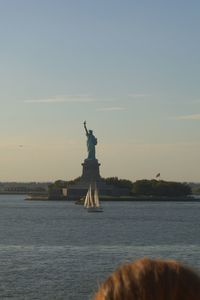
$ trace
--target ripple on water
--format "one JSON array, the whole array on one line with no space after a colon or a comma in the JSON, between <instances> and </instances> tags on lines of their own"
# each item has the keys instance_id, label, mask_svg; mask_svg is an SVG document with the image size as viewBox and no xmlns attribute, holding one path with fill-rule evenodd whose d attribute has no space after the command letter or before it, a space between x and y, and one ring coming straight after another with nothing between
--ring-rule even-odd
<instances>
[{"instance_id":1,"label":"ripple on water","mask_svg":"<svg viewBox=\"0 0 200 300\"><path fill-rule=\"evenodd\" d=\"M46 300L63 299L75 300L82 299L89 299L99 283L122 262L127 262L144 256L177 259L200 269L200 237L199 233L200 225L199 217L200 207L199 203L109 203L105 203L105 212L98 216L94 214L90 215L85 212L81 206L77 206L72 203L56 202L45 203L24 202L22 198L10 198L5 201L0 196L0 262L1 266L0 273L0 299L42 299Z\"/></svg>"}]
</instances>

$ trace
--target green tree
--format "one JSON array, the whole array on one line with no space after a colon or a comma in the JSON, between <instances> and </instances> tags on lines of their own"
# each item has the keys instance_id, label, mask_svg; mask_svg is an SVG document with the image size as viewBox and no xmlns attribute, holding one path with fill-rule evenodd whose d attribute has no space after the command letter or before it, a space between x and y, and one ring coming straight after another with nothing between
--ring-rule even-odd
<instances>
[{"instance_id":1,"label":"green tree","mask_svg":"<svg viewBox=\"0 0 200 300\"><path fill-rule=\"evenodd\" d=\"M120 179L117 177L110 177L108 178L104 178L103 180L106 184L116 186L114 187L121 188L125 188L131 191L133 187L133 183L129 180L125 179Z\"/></svg>"},{"instance_id":2,"label":"green tree","mask_svg":"<svg viewBox=\"0 0 200 300\"><path fill-rule=\"evenodd\" d=\"M173 197L174 196L186 196L191 194L191 189L189 185L185 183L171 182L160 180L161 181L153 180L137 180L133 185L133 193L141 195L165 196Z\"/></svg>"}]
</instances>

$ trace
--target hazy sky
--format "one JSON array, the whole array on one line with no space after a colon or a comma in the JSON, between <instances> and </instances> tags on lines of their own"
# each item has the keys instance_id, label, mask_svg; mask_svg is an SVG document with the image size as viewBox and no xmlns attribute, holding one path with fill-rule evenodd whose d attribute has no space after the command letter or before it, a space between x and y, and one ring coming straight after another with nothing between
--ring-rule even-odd
<instances>
[{"instance_id":1,"label":"hazy sky","mask_svg":"<svg viewBox=\"0 0 200 300\"><path fill-rule=\"evenodd\" d=\"M159 171L163 179L182 181L200 181L200 142L199 138L200 112L200 1L196 0L187 1L179 0L146 0L142 1L130 0L8 0L0 0L0 122L1 126L0 155L0 181L15 180L20 181L39 180L71 179L81 174L81 164L86 157L86 140L82 121L87 120L89 129L93 129L95 135L98 139L97 156L101 164L101 176L116 176L133 180L145 178L154 178Z\"/></svg>"}]
</instances>

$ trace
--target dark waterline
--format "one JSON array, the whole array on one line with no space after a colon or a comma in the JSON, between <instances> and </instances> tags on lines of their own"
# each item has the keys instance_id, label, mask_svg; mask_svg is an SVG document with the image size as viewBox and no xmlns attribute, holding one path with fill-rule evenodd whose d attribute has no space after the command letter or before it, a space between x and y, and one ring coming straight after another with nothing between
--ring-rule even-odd
<instances>
[{"instance_id":1,"label":"dark waterline","mask_svg":"<svg viewBox=\"0 0 200 300\"><path fill-rule=\"evenodd\" d=\"M61 299L78 300L90 299L98 284L122 262L130 261L143 256L171 258L180 260L200 269L200 202L163 202L137 202L133 203L127 202L118 202L103 203L105 213L99 214L88 214L82 207L71 202L32 202L24 201L24 196L6 196L0 195L0 202L0 299Z\"/></svg>"}]
</instances>

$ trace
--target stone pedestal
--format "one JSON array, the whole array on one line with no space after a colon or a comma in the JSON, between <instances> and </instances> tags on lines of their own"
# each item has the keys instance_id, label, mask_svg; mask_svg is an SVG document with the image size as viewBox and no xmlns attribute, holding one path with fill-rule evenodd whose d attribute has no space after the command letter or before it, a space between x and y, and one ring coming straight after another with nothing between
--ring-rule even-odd
<instances>
[{"instance_id":1,"label":"stone pedestal","mask_svg":"<svg viewBox=\"0 0 200 300\"><path fill-rule=\"evenodd\" d=\"M77 200L85 196L88 190L89 186L92 182L96 182L100 194L106 195L110 195L112 192L112 188L111 186L107 186L102 180L100 174L100 164L97 159L91 160L86 158L82 164L82 176L81 176L79 181L75 184L69 185L67 189L67 195L68 199L73 199Z\"/></svg>"},{"instance_id":2,"label":"stone pedestal","mask_svg":"<svg viewBox=\"0 0 200 300\"><path fill-rule=\"evenodd\" d=\"M83 167L81 180L86 182L90 182L99 181L100 179L100 172L99 170L100 164L97 159L93 160L85 159L84 163L82 163L82 165Z\"/></svg>"}]
</instances>

